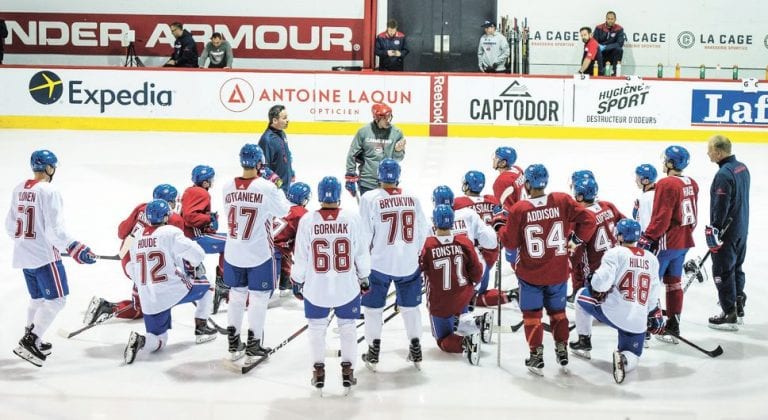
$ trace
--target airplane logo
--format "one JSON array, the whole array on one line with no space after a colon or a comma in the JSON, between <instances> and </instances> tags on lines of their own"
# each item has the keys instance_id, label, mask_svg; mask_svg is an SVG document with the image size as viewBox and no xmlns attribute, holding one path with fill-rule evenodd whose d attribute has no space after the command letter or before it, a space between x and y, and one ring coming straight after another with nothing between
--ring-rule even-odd
<instances>
[{"instance_id":1,"label":"airplane logo","mask_svg":"<svg viewBox=\"0 0 768 420\"><path fill-rule=\"evenodd\" d=\"M49 71L40 71L33 76L30 80L29 87L29 92L32 98L37 102L44 105L48 105L56 102L63 95L63 83L60 77L54 73Z\"/></svg>"}]
</instances>

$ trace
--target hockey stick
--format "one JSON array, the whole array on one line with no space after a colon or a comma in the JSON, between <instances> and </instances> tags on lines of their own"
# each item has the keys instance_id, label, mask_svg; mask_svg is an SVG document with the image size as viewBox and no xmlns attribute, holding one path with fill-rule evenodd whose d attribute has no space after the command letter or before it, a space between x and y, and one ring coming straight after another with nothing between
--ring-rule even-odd
<instances>
[{"instance_id":1,"label":"hockey stick","mask_svg":"<svg viewBox=\"0 0 768 420\"><path fill-rule=\"evenodd\" d=\"M551 326L547 323L542 323L543 328L545 332L549 332L552 333L552 331ZM571 331L574 329L575 329L576 325L575 323L570 323L572 324L569 324L568 330Z\"/></svg>"},{"instance_id":2,"label":"hockey stick","mask_svg":"<svg viewBox=\"0 0 768 420\"><path fill-rule=\"evenodd\" d=\"M498 254L496 263L495 284L497 291L497 339L497 367L501 367L501 320L502 316L501 309L501 284L502 274L501 276L502 265L501 261L502 255L502 247L499 241L498 248ZM518 331L515 328L512 332Z\"/></svg>"},{"instance_id":3,"label":"hockey stick","mask_svg":"<svg viewBox=\"0 0 768 420\"><path fill-rule=\"evenodd\" d=\"M494 329L497 334L497 341L500 337L500 333L515 333L523 326L524 322L522 319L519 323L511 325L498 325L494 326ZM500 357L497 351L497 359ZM499 360L497 360L498 364Z\"/></svg>"},{"instance_id":4,"label":"hockey stick","mask_svg":"<svg viewBox=\"0 0 768 420\"><path fill-rule=\"evenodd\" d=\"M127 306L117 311L113 312L107 317L91 324L87 325L69 333L62 329L58 331L61 336L68 339L73 337L87 330L105 322L133 308L132 306Z\"/></svg>"},{"instance_id":5,"label":"hockey stick","mask_svg":"<svg viewBox=\"0 0 768 420\"><path fill-rule=\"evenodd\" d=\"M701 273L704 264L711 254L711 250L708 250L704 256L697 262L693 259L687 261L684 265L684 269L685 273L688 278L682 292L685 293L692 283L694 278L698 279L699 283L704 283L704 277ZM729 228L733 220L730 216L726 222L725 226L718 236L718 239L721 239Z\"/></svg>"},{"instance_id":6,"label":"hockey stick","mask_svg":"<svg viewBox=\"0 0 768 420\"><path fill-rule=\"evenodd\" d=\"M97 259L106 260L111 260L120 261L121 259L119 255L95 255L93 256ZM65 253L61 253L60 255L66 257L71 257L69 254Z\"/></svg>"},{"instance_id":7,"label":"hockey stick","mask_svg":"<svg viewBox=\"0 0 768 420\"><path fill-rule=\"evenodd\" d=\"M382 322L383 325L390 320L400 312L397 306L395 301L389 305L385 307L383 311L387 311L389 309L394 307L394 312L387 316ZM341 350L337 350L326 350L326 357L341 357ZM357 344L358 344L365 340L365 336L361 335L357 340ZM356 324L356 328L358 328L363 325L364 325L365 321Z\"/></svg>"},{"instance_id":8,"label":"hockey stick","mask_svg":"<svg viewBox=\"0 0 768 420\"><path fill-rule=\"evenodd\" d=\"M301 334L309 328L307 323L298 330L279 344L271 349L267 355L261 357L255 361L250 364L241 367L241 373L246 374L263 362L269 358L270 356L296 338Z\"/></svg>"},{"instance_id":9,"label":"hockey stick","mask_svg":"<svg viewBox=\"0 0 768 420\"><path fill-rule=\"evenodd\" d=\"M713 350L707 350L701 347L679 335L675 334L670 334L673 336L692 347L713 358L715 358L723 354L723 348L719 345Z\"/></svg>"}]
</instances>

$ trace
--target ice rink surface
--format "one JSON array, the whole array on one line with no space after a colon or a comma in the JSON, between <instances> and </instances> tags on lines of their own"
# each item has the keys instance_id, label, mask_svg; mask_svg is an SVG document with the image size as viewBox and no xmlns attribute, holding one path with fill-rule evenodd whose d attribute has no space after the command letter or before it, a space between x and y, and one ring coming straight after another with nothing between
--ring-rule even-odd
<instances>
[{"instance_id":1,"label":"ice rink surface","mask_svg":"<svg viewBox=\"0 0 768 420\"><path fill-rule=\"evenodd\" d=\"M760 214L768 202L768 145L739 144L735 137L734 154L749 166L752 176L752 214L746 270L748 297L745 324L737 333L709 330L706 318L720 312L713 282L694 283L685 296L681 334L708 350L722 344L725 354L714 360L684 344L672 345L653 340L641 359L639 369L617 386L611 375L611 354L617 343L613 329L595 326L591 362L571 357L569 376L556 368L551 335L545 334L545 377L532 377L523 365L528 352L522 331L501 336L501 369L496 364L497 341L483 347L480 367L471 366L463 357L440 352L430 334L426 308L422 307L424 360L420 372L406 361L408 343L399 316L384 326L381 361L377 374L357 363L358 384L350 396L342 397L339 359L327 359L326 395L321 400L310 386L311 366L306 332L245 376L225 369L226 336L202 345L194 345L192 305L174 308L168 348L125 367L121 356L131 329L144 333L143 321L111 320L69 340L56 333L78 329L90 298L95 295L114 301L129 298L131 285L116 262L103 260L90 267L64 261L71 289L66 305L44 338L53 344L53 353L39 369L11 353L23 333L28 296L21 271L11 268L12 241L3 234L0 244L0 419L232 418L267 419L399 419L495 418L686 419L768 419L768 285L763 278L768 269L763 246L768 220ZM63 194L68 231L100 254L118 253L117 226L139 202L149 201L154 185L171 182L181 192L190 185L190 170L199 163L213 166L217 172L212 192L214 210L222 207L220 188L228 178L240 175L238 152L244 142L258 142L258 135L47 131L0 131L0 195L4 217L13 187L31 176L29 154L44 147L56 152L60 163L54 181ZM486 194L496 176L491 167L491 154L498 145L511 145L517 150L519 166L542 162L550 171L549 191L567 191L570 172L579 169L593 169L599 184L599 198L613 202L628 215L637 192L633 171L637 164L648 162L659 168L661 151L672 142L597 142L562 140L410 138L400 185L419 194L425 209L431 212L431 189L445 183L459 195L462 175L469 169L482 170L487 176ZM311 184L313 193L322 175L342 177L350 136L293 136L287 128L297 179ZM696 232L697 247L688 253L688 258L705 255L703 228L708 223L709 187L717 167L706 157L706 131L698 142L684 143L693 157L685 173L699 182L699 223ZM302 304L292 297L275 299L267 315L265 342L272 347L304 325ZM504 324L517 323L522 316L513 304L503 309ZM329 328L328 347L338 348L338 336ZM504 268L504 287L515 284L514 276ZM343 207L357 207L352 197L344 193ZM226 326L226 312L214 316L214 320ZM216 263L215 255L205 260L210 272ZM309 208L318 207L314 195Z\"/></svg>"}]
</instances>

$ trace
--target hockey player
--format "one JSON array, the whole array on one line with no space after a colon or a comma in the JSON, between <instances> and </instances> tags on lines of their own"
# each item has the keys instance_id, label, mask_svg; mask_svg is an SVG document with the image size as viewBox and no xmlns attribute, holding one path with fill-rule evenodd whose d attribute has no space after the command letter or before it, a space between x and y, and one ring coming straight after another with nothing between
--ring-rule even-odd
<instances>
[{"instance_id":1,"label":"hockey player","mask_svg":"<svg viewBox=\"0 0 768 420\"><path fill-rule=\"evenodd\" d=\"M123 319L139 319L143 316L137 288L134 283L132 290L132 298L114 303L98 297L92 298L86 311L83 322L87 325L104 320L113 316ZM149 226L145 213L146 203L141 203L135 207L131 213L118 227L118 236L122 241L120 252L122 258L121 262L125 275L130 280L127 265L130 261L129 249L135 239L133 232L139 228ZM176 188L168 184L159 184L153 191L153 199L161 199L167 201L172 212L167 223L184 230L184 221L179 214L175 212L176 208L177 192Z\"/></svg>"},{"instance_id":2,"label":"hockey player","mask_svg":"<svg viewBox=\"0 0 768 420\"><path fill-rule=\"evenodd\" d=\"M485 307L496 306L500 295L496 289L487 291L490 266L494 264L498 256L498 242L495 233L491 227L483 221L473 207L465 206L458 208L452 192L448 186L438 186L433 192L433 202L434 206L442 204L451 206L455 212L455 222L452 230L453 234L465 234L475 246L483 268L482 280L476 283L476 295L473 301L475 306ZM502 304L507 303L511 298L512 290L501 295ZM473 203L468 197L461 197L465 203Z\"/></svg>"},{"instance_id":3,"label":"hockey player","mask_svg":"<svg viewBox=\"0 0 768 420\"><path fill-rule=\"evenodd\" d=\"M657 177L657 171L651 164L642 164L636 167L635 172L636 177L635 181L637 186L641 191L640 196L635 201L633 211L633 219L639 222L643 233L650 222L655 192L655 184Z\"/></svg>"},{"instance_id":4,"label":"hockey player","mask_svg":"<svg viewBox=\"0 0 768 420\"><path fill-rule=\"evenodd\" d=\"M515 164L517 157L516 151L511 147L503 146L497 148L494 154L492 162L493 169L499 173L493 185L494 196L501 205L503 210L508 212L512 206L523 198L525 177L522 168ZM517 255L517 249L505 249L505 258L508 263L514 266Z\"/></svg>"},{"instance_id":5,"label":"hockey player","mask_svg":"<svg viewBox=\"0 0 768 420\"><path fill-rule=\"evenodd\" d=\"M279 260L280 274L279 288L282 294L285 290L290 294L291 286L290 279L291 267L293 263L293 257L294 243L299 221L307 212L306 207L311 194L311 189L306 183L301 182L292 184L288 190L287 197L290 202L294 204L290 209L288 214L282 218L275 218L273 225L273 235L276 248L275 257Z\"/></svg>"},{"instance_id":6,"label":"hockey player","mask_svg":"<svg viewBox=\"0 0 768 420\"><path fill-rule=\"evenodd\" d=\"M377 103L372 106L373 122L360 128L353 139L348 151L346 162L345 189L352 195L357 197L357 190L359 186L361 196L367 191L377 188L378 184L377 177L377 170L381 161L386 158L394 159L399 162L404 158L406 141L401 130L397 127L391 124L392 118L392 109L387 104Z\"/></svg>"},{"instance_id":7,"label":"hockey player","mask_svg":"<svg viewBox=\"0 0 768 420\"><path fill-rule=\"evenodd\" d=\"M13 267L22 269L30 297L24 334L14 352L18 356L41 368L52 349L52 344L42 341L42 337L64 305L69 292L67 277L60 256L60 251L65 251L78 263L94 264L97 260L89 247L74 239L64 230L63 203L59 190L51 183L56 170L58 161L54 153L48 150L38 150L31 153L30 164L34 175L32 179L26 180L15 187L5 222L6 233L14 240Z\"/></svg>"},{"instance_id":8,"label":"hockey player","mask_svg":"<svg viewBox=\"0 0 768 420\"><path fill-rule=\"evenodd\" d=\"M397 295L397 300L410 344L408 359L418 365L422 360L420 338L422 329L420 310L422 287L422 278L418 263L419 253L426 238L429 227L417 196L407 193L399 188L400 166L394 159L384 159L378 167L378 177L380 187L363 195L360 205L360 213L365 242L370 245L371 257L371 292L363 296L362 303L365 310L365 335L369 348L363 359L371 370L375 370L379 357L381 338L383 308L390 283L394 282Z\"/></svg>"},{"instance_id":9,"label":"hockey player","mask_svg":"<svg viewBox=\"0 0 768 420\"><path fill-rule=\"evenodd\" d=\"M309 326L310 355L314 370L311 384L319 389L323 388L325 380L325 365L326 331L329 324L328 318L331 308L336 315L341 344L341 363L342 383L346 393L357 381L354 375L357 353L357 336L355 322L360 313L360 294L369 291L370 259L368 244L364 242L359 215L340 208L341 184L335 177L327 176L318 183L318 194L321 208L308 214L301 218L296 235L295 262L291 273L296 297L304 301L304 310Z\"/></svg>"},{"instance_id":10,"label":"hockey player","mask_svg":"<svg viewBox=\"0 0 768 420\"><path fill-rule=\"evenodd\" d=\"M223 189L224 209L227 215L228 225L227 243L224 252L224 283L229 288L228 317L229 353L233 361L243 357L243 349L248 357L246 364L252 363L256 358L269 356L271 349L262 346L264 325L268 302L274 290L276 275L272 231L273 218L283 217L289 212L290 204L283 193L270 182L261 177L261 171L264 164L264 156L260 147L254 144L245 144L240 151L240 162L242 169L242 176L234 179L226 184ZM246 299L248 303L247 311L249 324L247 346L241 344L241 328L243 315L246 308Z\"/></svg>"},{"instance_id":11,"label":"hockey player","mask_svg":"<svg viewBox=\"0 0 768 420\"><path fill-rule=\"evenodd\" d=\"M576 308L576 328L579 336L578 340L569 343L573 353L590 360L592 319L594 317L602 323L616 329L618 333L618 349L613 354L613 375L616 383L623 383L626 373L635 369L643 350L643 342L646 330L654 334L660 334L664 329L665 322L659 304L659 298L661 286L658 273L658 261L652 253L635 246L641 234L640 224L636 221L622 218L616 225L617 234L620 245L605 252L600 267L595 271L586 287L579 290Z\"/></svg>"},{"instance_id":12,"label":"hockey player","mask_svg":"<svg viewBox=\"0 0 768 420\"><path fill-rule=\"evenodd\" d=\"M143 307L146 335L141 335L134 331L131 332L124 353L124 362L132 365L139 353L160 351L167 343L167 331L172 328L171 321L171 310L174 306L196 301L195 318L195 335L197 345L216 339L217 331L207 326L207 320L211 313L212 297L202 264L205 253L197 243L185 237L183 232L176 227L166 224L172 212L166 200L153 200L146 205L145 213L149 226L140 228L135 232L136 238L130 249L131 262L130 267L131 277L136 284Z\"/></svg>"},{"instance_id":13,"label":"hockey player","mask_svg":"<svg viewBox=\"0 0 768 420\"><path fill-rule=\"evenodd\" d=\"M427 304L430 316L433 334L440 349L450 353L465 353L470 363L475 365L479 363L480 331L476 325L475 319L467 315L467 308L474 295L474 285L480 281L483 269L471 240L463 233L456 233L452 231L455 225L454 212L449 205L439 204L433 209L433 222L436 235L428 237L421 252L419 263L425 279L427 298ZM461 335L455 334L454 326L459 317L458 329Z\"/></svg>"},{"instance_id":14,"label":"hockey player","mask_svg":"<svg viewBox=\"0 0 768 420\"><path fill-rule=\"evenodd\" d=\"M638 246L653 251L658 250L657 256L660 268L659 274L666 287L666 313L668 320L665 332L670 333L656 338L669 343L677 343L675 336L680 334L679 320L683 305L683 294L681 279L685 257L688 249L694 246L693 231L697 223L697 200L699 188L695 181L682 173L689 163L689 152L682 146L669 146L665 151L663 157L664 172L667 176L656 183L655 195L650 223L638 241Z\"/></svg>"},{"instance_id":15,"label":"hockey player","mask_svg":"<svg viewBox=\"0 0 768 420\"><path fill-rule=\"evenodd\" d=\"M596 200L598 185L594 178L586 177L575 181L573 188L574 200L594 214L597 225L594 235L586 239L584 247L579 247L570 256L572 271L572 285L573 295L569 296L568 301L572 303L577 291L585 285L585 281L599 266L604 253L616 245L616 239L614 235L615 225L625 217L612 203L604 200Z\"/></svg>"},{"instance_id":16,"label":"hockey player","mask_svg":"<svg viewBox=\"0 0 768 420\"><path fill-rule=\"evenodd\" d=\"M542 164L534 164L525 169L525 188L529 198L516 203L510 210L508 218L502 213L494 218L494 227L499 227L499 237L503 245L512 249L517 248L519 253L515 269L520 287L520 307L522 311L526 338L530 349L530 356L525 363L532 373L540 375L544 366L543 353L543 328L541 323L542 307L547 310L555 344L555 351L558 363L564 367L568 362L567 342L569 331L565 309L569 268L568 251L576 248L584 241L580 238L591 238L597 228L594 214L578 204L567 194L556 192L547 194L544 190L548 182L548 172ZM567 235L572 226L574 232L569 239Z\"/></svg>"}]
</instances>

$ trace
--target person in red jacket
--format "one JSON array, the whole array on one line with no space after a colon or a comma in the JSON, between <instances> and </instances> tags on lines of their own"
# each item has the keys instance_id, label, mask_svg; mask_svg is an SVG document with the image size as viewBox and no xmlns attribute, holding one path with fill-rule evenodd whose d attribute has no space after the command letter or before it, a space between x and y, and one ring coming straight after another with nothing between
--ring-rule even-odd
<instances>
[{"instance_id":1,"label":"person in red jacket","mask_svg":"<svg viewBox=\"0 0 768 420\"><path fill-rule=\"evenodd\" d=\"M546 309L549 316L557 361L562 366L568 365L568 346L569 327L565 310L569 267L568 252L574 250L584 242L581 238L592 238L597 227L594 214L581 206L567 194L558 192L546 193L545 189L548 183L548 172L542 164L534 164L525 169L525 188L529 198L517 202L510 210L508 216L502 213L494 217L494 227L498 230L500 240L505 247L519 250L515 270L520 287L520 308L523 313L525 335L531 353L525 364L532 373L540 375L544 364L542 343L543 339L542 310ZM574 235L567 236L572 230Z\"/></svg>"},{"instance_id":2,"label":"person in red jacket","mask_svg":"<svg viewBox=\"0 0 768 420\"><path fill-rule=\"evenodd\" d=\"M123 319L140 319L143 315L137 289L134 284L131 298L117 302L110 302L103 298L94 296L91 300L84 316L84 323L89 325L98 321L102 322L112 316ZM145 227L149 225L145 213L146 202L136 206L128 217L118 225L118 236L122 241L120 252L122 268L126 276L130 279L126 266L130 260L129 250L134 240L133 232L140 227ZM175 212L177 201L177 189L169 184L159 184L153 191L153 199L161 199L167 201L172 212L167 223L184 230L184 223L180 215Z\"/></svg>"},{"instance_id":3,"label":"person in red jacket","mask_svg":"<svg viewBox=\"0 0 768 420\"><path fill-rule=\"evenodd\" d=\"M279 288L281 296L286 296L291 294L292 288L290 278L296 235L299 221L307 212L306 206L310 198L311 192L310 186L302 182L292 183L288 190L287 199L295 205L290 207L289 213L285 217L279 218L275 218L273 225L273 236L276 249L275 255L277 263L280 267L280 279Z\"/></svg>"}]
</instances>

